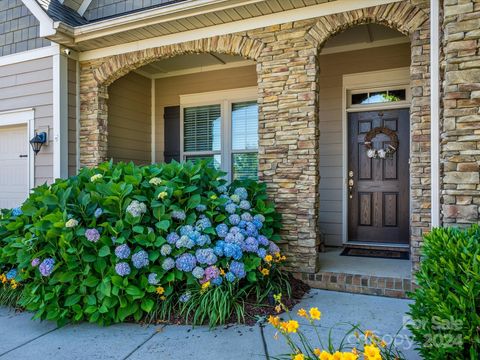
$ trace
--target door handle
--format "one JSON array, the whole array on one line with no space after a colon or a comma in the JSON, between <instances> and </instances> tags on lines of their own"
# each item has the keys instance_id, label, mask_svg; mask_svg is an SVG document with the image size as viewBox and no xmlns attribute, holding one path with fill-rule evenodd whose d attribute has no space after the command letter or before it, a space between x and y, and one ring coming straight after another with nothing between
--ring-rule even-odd
<instances>
[{"instance_id":1,"label":"door handle","mask_svg":"<svg viewBox=\"0 0 480 360\"><path fill-rule=\"evenodd\" d=\"M350 170L348 174L349 176L348 183L348 187L349 199L352 199L353 197L354 182L353 177L354 175L353 171Z\"/></svg>"}]
</instances>

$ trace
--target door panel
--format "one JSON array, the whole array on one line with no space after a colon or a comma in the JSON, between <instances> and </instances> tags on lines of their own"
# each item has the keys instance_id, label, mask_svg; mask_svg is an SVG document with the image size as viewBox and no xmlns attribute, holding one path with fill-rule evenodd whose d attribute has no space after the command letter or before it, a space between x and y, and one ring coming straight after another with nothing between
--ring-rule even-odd
<instances>
[{"instance_id":1,"label":"door panel","mask_svg":"<svg viewBox=\"0 0 480 360\"><path fill-rule=\"evenodd\" d=\"M353 181L353 187L348 200L348 241L395 243L409 243L409 237L409 113L408 109L351 113L348 117L348 134L349 142L348 146L349 156L348 171L354 176L347 178ZM364 140L366 133L377 127L386 127L397 132L399 147L390 159L374 159L367 156ZM384 134L380 134L373 139L373 145L375 149L385 148L389 143L389 137Z\"/></svg>"}]
</instances>

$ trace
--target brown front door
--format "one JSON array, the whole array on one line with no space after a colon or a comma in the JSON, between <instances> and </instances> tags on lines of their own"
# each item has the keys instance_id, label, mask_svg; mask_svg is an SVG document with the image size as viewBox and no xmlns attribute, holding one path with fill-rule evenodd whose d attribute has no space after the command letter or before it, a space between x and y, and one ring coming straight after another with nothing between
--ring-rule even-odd
<instances>
[{"instance_id":1,"label":"brown front door","mask_svg":"<svg viewBox=\"0 0 480 360\"><path fill-rule=\"evenodd\" d=\"M348 113L348 136L349 140L348 149L348 180L350 184L348 200L348 240L353 241L387 243L409 243L409 110L405 109L395 110ZM385 127L394 131L397 135L399 144L396 152L385 159L368 157L366 147L364 143L366 134L371 130L378 127ZM372 138L373 148L379 150L387 147L391 144L390 137L381 133Z\"/></svg>"}]
</instances>

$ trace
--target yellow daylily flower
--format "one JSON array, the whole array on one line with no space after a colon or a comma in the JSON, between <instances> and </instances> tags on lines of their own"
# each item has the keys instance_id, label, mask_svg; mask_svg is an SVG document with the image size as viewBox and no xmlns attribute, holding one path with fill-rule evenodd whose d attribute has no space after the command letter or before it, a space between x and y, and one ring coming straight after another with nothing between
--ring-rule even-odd
<instances>
[{"instance_id":1,"label":"yellow daylily flower","mask_svg":"<svg viewBox=\"0 0 480 360\"><path fill-rule=\"evenodd\" d=\"M317 307L313 307L309 310L310 316L313 320L320 320L321 316L321 312L319 311Z\"/></svg>"}]
</instances>

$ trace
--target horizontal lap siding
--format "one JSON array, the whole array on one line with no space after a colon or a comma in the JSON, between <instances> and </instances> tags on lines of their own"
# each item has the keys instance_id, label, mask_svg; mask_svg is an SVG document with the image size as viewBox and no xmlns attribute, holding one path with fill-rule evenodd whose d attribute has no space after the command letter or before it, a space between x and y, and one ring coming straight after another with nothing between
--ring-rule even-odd
<instances>
[{"instance_id":1,"label":"horizontal lap siding","mask_svg":"<svg viewBox=\"0 0 480 360\"><path fill-rule=\"evenodd\" d=\"M151 97L150 93L151 89L151 80L135 73L130 73L119 79L109 86L108 115L108 158L113 158L114 162L123 161L132 161L138 164L148 164L151 160Z\"/></svg>"},{"instance_id":2,"label":"horizontal lap siding","mask_svg":"<svg viewBox=\"0 0 480 360\"><path fill-rule=\"evenodd\" d=\"M319 216L320 222L320 229L325 236L326 245L333 246L342 246L342 192L343 188L342 159L343 146L342 141L342 75L410 66L410 43L403 44L320 56L320 110L319 114L320 122L320 212Z\"/></svg>"},{"instance_id":3,"label":"horizontal lap siding","mask_svg":"<svg viewBox=\"0 0 480 360\"><path fill-rule=\"evenodd\" d=\"M164 141L164 128L163 109L167 106L176 106L180 105L180 95L216 91L255 86L257 85L257 78L255 64L223 70L218 70L158 79L157 78L155 86L156 110L156 158L157 162L163 161Z\"/></svg>"},{"instance_id":4,"label":"horizontal lap siding","mask_svg":"<svg viewBox=\"0 0 480 360\"><path fill-rule=\"evenodd\" d=\"M0 111L14 110L28 108L34 108L35 112L35 129L44 131L48 126L49 130L49 146L43 146L41 152L35 157L35 185L39 185L47 182L52 182L53 172L53 109L52 102L53 104L52 57L47 57L43 58L9 65L0 66Z\"/></svg>"}]
</instances>

